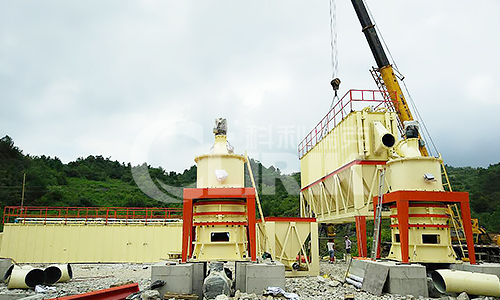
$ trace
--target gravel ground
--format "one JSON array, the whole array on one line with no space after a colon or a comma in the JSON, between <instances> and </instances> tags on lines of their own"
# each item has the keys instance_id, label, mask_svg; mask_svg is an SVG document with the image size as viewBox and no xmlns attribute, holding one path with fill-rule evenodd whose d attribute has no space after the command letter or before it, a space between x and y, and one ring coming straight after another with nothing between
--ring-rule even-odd
<instances>
[{"instance_id":1,"label":"gravel ground","mask_svg":"<svg viewBox=\"0 0 500 300\"><path fill-rule=\"evenodd\" d=\"M68 295L83 293L133 282L137 282L142 290L150 285L151 264L72 264L74 277L70 282L64 283L58 283L54 285L56 291L45 294L45 299ZM425 299L406 295L397 295L385 294L379 297L363 292L351 285L342 283L347 265L341 261L334 264L330 264L326 262L321 262L320 267L320 276L292 278L286 278L285 290L299 295L301 300L330 299L345 299L352 295L355 299L363 300L378 299L412 300ZM5 284L0 284L0 295L5 294L35 294L34 290L8 290ZM242 293L237 299L256 299L260 298L252 294L249 295ZM266 297L260 297L262 299L269 299ZM446 299L454 299L447 296Z\"/></svg>"},{"instance_id":2,"label":"gravel ground","mask_svg":"<svg viewBox=\"0 0 500 300\"><path fill-rule=\"evenodd\" d=\"M151 264L72 264L73 278L71 281L64 283L57 283L53 286L57 291L47 293L46 299L63 296L83 293L108 288L112 286L121 285L128 283L137 282L141 289L148 287L150 283L151 269ZM36 294L34 290L26 290L16 289L8 290L6 284L2 283L0 286L0 295L5 294L14 294L19 293L32 295ZM35 267L47 267L44 265L32 265Z\"/></svg>"}]
</instances>

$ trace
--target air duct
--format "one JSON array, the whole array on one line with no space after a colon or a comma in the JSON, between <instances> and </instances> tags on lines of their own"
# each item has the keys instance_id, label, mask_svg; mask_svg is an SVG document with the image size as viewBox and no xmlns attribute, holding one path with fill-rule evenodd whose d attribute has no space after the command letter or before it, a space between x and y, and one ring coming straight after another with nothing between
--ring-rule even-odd
<instances>
[{"instance_id":1,"label":"air duct","mask_svg":"<svg viewBox=\"0 0 500 300\"><path fill-rule=\"evenodd\" d=\"M46 276L45 283L49 285L53 284L57 282L66 282L72 279L73 276L72 271L70 264L61 264L57 265L52 265L48 267L44 270Z\"/></svg>"},{"instance_id":2,"label":"air duct","mask_svg":"<svg viewBox=\"0 0 500 300\"><path fill-rule=\"evenodd\" d=\"M389 132L386 128L382 123L378 121L374 121L373 123L374 141L374 153L376 154L380 154L385 150L392 148L395 144L396 140L393 134Z\"/></svg>"},{"instance_id":3,"label":"air duct","mask_svg":"<svg viewBox=\"0 0 500 300\"><path fill-rule=\"evenodd\" d=\"M56 282L65 282L70 281L73 277L72 269L70 264L68 263L66 264L53 265L60 269L62 273L61 278Z\"/></svg>"},{"instance_id":4,"label":"air duct","mask_svg":"<svg viewBox=\"0 0 500 300\"><path fill-rule=\"evenodd\" d=\"M18 288L23 289L33 288L37 285L45 283L45 273L43 270L29 266L24 266L12 265L7 271L4 277L4 280L7 284L8 289Z\"/></svg>"},{"instance_id":5,"label":"air duct","mask_svg":"<svg viewBox=\"0 0 500 300\"><path fill-rule=\"evenodd\" d=\"M420 157L421 155L419 148L419 139L415 138L410 138L412 139L400 140L398 143L395 148L397 154L404 158Z\"/></svg>"},{"instance_id":6,"label":"air duct","mask_svg":"<svg viewBox=\"0 0 500 300\"><path fill-rule=\"evenodd\" d=\"M437 270L432 273L432 278L434 285L439 292L444 293L450 293L448 292L457 293L465 292L468 294L475 295L500 297L500 280L496 275L477 273L462 271L443 269L445 270Z\"/></svg>"}]
</instances>

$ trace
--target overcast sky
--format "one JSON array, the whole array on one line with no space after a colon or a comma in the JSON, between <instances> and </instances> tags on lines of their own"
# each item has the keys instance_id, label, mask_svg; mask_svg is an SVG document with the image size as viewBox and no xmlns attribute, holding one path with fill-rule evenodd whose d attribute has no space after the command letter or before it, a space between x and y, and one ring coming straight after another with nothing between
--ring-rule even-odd
<instances>
[{"instance_id":1,"label":"overcast sky","mask_svg":"<svg viewBox=\"0 0 500 300\"><path fill-rule=\"evenodd\" d=\"M144 162L170 170L181 171L194 164L193 156L208 152L213 140L212 129L215 117L228 118L229 138L237 154L246 151L266 165L275 165L287 173L300 170L296 149L298 142L327 113L332 99L329 0L301 1L122 1L67 1L0 1L0 136L10 135L25 154L56 156L67 162L93 154L135 164ZM500 0L410 0L366 0L378 26L386 41L437 147L447 163L456 166L486 166L500 162L500 16ZM369 70L375 63L349 0L337 1L338 57L342 94L351 89L376 89Z\"/></svg>"}]
</instances>

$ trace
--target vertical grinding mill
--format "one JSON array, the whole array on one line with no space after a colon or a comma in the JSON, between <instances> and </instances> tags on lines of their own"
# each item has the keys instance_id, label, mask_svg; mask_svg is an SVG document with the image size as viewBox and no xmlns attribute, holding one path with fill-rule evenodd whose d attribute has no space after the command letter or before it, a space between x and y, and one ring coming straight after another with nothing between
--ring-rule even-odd
<instances>
[{"instance_id":1,"label":"vertical grinding mill","mask_svg":"<svg viewBox=\"0 0 500 300\"><path fill-rule=\"evenodd\" d=\"M184 189L183 212L183 230L182 261L240 261L256 259L255 231L255 189L244 187L244 165L246 161L245 156L233 154L233 149L227 141L227 123L225 119L220 118L215 120L214 132L215 136L215 142L209 154L205 154L194 157L197 164L197 187Z\"/></svg>"},{"instance_id":2,"label":"vertical grinding mill","mask_svg":"<svg viewBox=\"0 0 500 300\"><path fill-rule=\"evenodd\" d=\"M471 226L469 201L467 193L444 191L441 176L441 159L427 156L421 156L418 139L418 123L414 121L405 123L406 139L399 142L395 149L400 157L387 161L388 175L388 182L390 186L390 192L384 195L383 203L387 204L390 209L392 245L388 258L406 263L410 262L429 263L455 263L457 258L453 249L450 233L452 220L447 205L458 203L461 207L464 233L469 250L471 263L475 263Z\"/></svg>"}]
</instances>

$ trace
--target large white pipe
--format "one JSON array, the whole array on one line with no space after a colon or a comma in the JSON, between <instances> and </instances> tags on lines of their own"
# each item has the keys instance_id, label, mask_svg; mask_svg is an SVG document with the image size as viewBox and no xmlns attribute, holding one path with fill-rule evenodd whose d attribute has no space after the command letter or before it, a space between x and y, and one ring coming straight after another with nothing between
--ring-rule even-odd
<instances>
[{"instance_id":1,"label":"large white pipe","mask_svg":"<svg viewBox=\"0 0 500 300\"><path fill-rule=\"evenodd\" d=\"M420 157L421 155L419 148L419 142L418 138L412 138L404 140L400 140L396 146L395 147L397 154L398 154L402 157L407 158L416 157Z\"/></svg>"},{"instance_id":2,"label":"large white pipe","mask_svg":"<svg viewBox=\"0 0 500 300\"><path fill-rule=\"evenodd\" d=\"M56 266L49 266L44 270L45 274L45 280L44 284L47 285L51 285L57 282L58 282L61 277L62 273L61 269Z\"/></svg>"},{"instance_id":3,"label":"large white pipe","mask_svg":"<svg viewBox=\"0 0 500 300\"><path fill-rule=\"evenodd\" d=\"M382 151L392 148L395 144L396 139L392 133L390 133L382 123L378 121L374 121L373 123L374 141L374 154L378 154L382 153Z\"/></svg>"},{"instance_id":4,"label":"large white pipe","mask_svg":"<svg viewBox=\"0 0 500 300\"><path fill-rule=\"evenodd\" d=\"M73 276L71 267L69 263L68 264L64 264L52 265L48 267L44 270L46 276L45 280L45 284L50 285L59 282L66 282L72 279Z\"/></svg>"},{"instance_id":5,"label":"large white pipe","mask_svg":"<svg viewBox=\"0 0 500 300\"><path fill-rule=\"evenodd\" d=\"M31 267L32 266L22 266L14 265L6 272L7 285L8 289L18 288L22 289L26 289L35 287L36 285L43 284L45 280L45 273L43 270Z\"/></svg>"},{"instance_id":6,"label":"large white pipe","mask_svg":"<svg viewBox=\"0 0 500 300\"><path fill-rule=\"evenodd\" d=\"M62 273L60 279L56 282L65 282L70 281L73 277L72 269L70 264L69 263L65 264L54 265L60 269Z\"/></svg>"},{"instance_id":7,"label":"large white pipe","mask_svg":"<svg viewBox=\"0 0 500 300\"><path fill-rule=\"evenodd\" d=\"M432 273L432 278L434 285L439 292L443 293L448 292L457 293L466 292L467 294L476 295L500 297L500 279L495 275L462 271L443 269L445 270L437 270Z\"/></svg>"}]
</instances>

